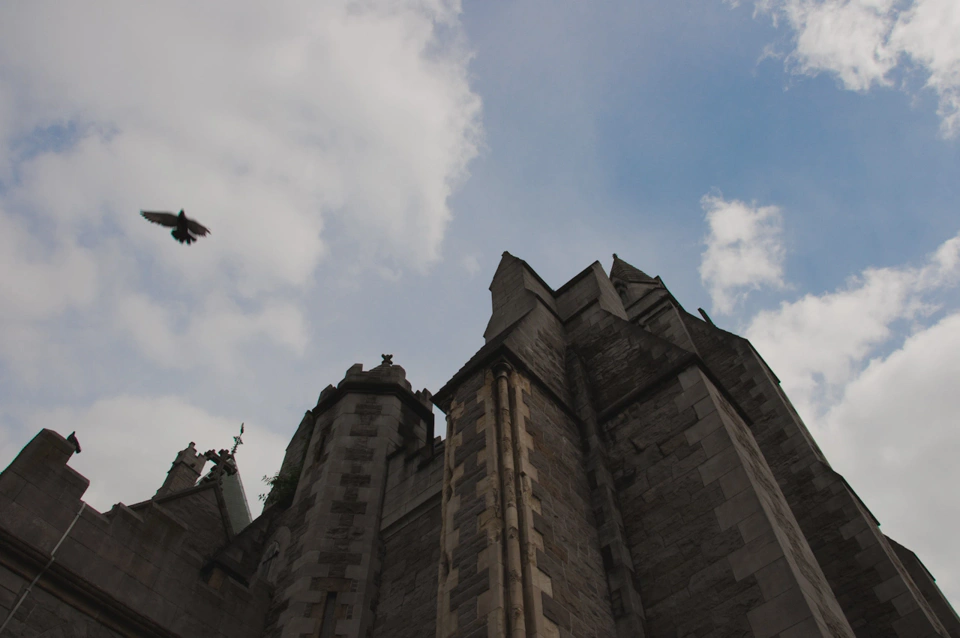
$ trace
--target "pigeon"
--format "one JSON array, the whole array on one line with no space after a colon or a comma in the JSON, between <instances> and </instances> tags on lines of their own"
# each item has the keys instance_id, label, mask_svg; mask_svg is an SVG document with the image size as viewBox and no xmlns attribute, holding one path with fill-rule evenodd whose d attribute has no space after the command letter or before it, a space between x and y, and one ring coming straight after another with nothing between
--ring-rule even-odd
<instances>
[{"instance_id":1,"label":"pigeon","mask_svg":"<svg viewBox=\"0 0 960 638\"><path fill-rule=\"evenodd\" d=\"M74 445L77 454L81 453L81 448L78 440L74 432L67 436L67 441Z\"/></svg>"},{"instance_id":2,"label":"pigeon","mask_svg":"<svg viewBox=\"0 0 960 638\"><path fill-rule=\"evenodd\" d=\"M171 234L174 238L182 244L185 243L189 245L199 237L206 236L210 231L205 227L197 222L186 217L182 208L178 215L167 212L159 212L141 211L142 216L149 221L165 226L174 228Z\"/></svg>"}]
</instances>

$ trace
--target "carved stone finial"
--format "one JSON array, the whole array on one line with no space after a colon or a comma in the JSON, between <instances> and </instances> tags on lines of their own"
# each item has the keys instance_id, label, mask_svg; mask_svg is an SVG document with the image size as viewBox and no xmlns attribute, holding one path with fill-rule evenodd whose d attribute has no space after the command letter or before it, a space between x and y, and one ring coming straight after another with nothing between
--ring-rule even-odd
<instances>
[{"instance_id":1,"label":"carved stone finial","mask_svg":"<svg viewBox=\"0 0 960 638\"><path fill-rule=\"evenodd\" d=\"M392 360L393 355L391 354L383 354L381 355L383 360L381 365L386 365L388 366L393 365Z\"/></svg>"},{"instance_id":2,"label":"carved stone finial","mask_svg":"<svg viewBox=\"0 0 960 638\"><path fill-rule=\"evenodd\" d=\"M613 257L614 259L618 259L618 255L615 253L613 253Z\"/></svg>"}]
</instances>

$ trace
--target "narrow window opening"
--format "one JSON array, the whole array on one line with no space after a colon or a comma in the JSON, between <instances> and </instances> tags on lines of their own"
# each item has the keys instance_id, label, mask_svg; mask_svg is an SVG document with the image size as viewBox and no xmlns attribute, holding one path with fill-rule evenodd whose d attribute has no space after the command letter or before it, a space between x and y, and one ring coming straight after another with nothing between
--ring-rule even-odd
<instances>
[{"instance_id":1,"label":"narrow window opening","mask_svg":"<svg viewBox=\"0 0 960 638\"><path fill-rule=\"evenodd\" d=\"M324 606L323 616L320 627L319 638L333 638L334 634L336 598L336 592L328 592Z\"/></svg>"}]
</instances>

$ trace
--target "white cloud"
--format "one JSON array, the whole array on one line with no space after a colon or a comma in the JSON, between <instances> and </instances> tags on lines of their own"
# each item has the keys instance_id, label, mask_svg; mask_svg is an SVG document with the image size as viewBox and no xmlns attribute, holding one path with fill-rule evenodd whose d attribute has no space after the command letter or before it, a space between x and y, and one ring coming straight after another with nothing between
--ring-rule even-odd
<instances>
[{"instance_id":1,"label":"white cloud","mask_svg":"<svg viewBox=\"0 0 960 638\"><path fill-rule=\"evenodd\" d=\"M462 267L464 268L471 277L477 274L480 269L480 264L476 255L470 254L462 257L461 262Z\"/></svg>"},{"instance_id":2,"label":"white cloud","mask_svg":"<svg viewBox=\"0 0 960 638\"><path fill-rule=\"evenodd\" d=\"M953 136L960 132L960 36L960 4L952 0L927 0L915 2L898 20L891 34L891 45L908 54L914 62L930 73L925 84L940 95L939 114L943 121L943 130L945 134Z\"/></svg>"},{"instance_id":3,"label":"white cloud","mask_svg":"<svg viewBox=\"0 0 960 638\"><path fill-rule=\"evenodd\" d=\"M284 412L291 398L263 388L299 379L250 381L251 353L258 354L259 373L292 367L310 344L311 333L337 311L313 293L353 285L348 276L425 270L438 259L450 217L449 196L465 176L481 136L479 97L470 89L458 0L225 2L140 4L103 0L78 7L40 0L22 5L0 4L0 298L0 377L5 408L18 412L18 422L0 422L0 457L7 462L41 426L79 434L84 450L71 463L93 482L86 499L100 509L150 498L161 484L177 451L193 440L201 450L228 447L241 419L199 405L209 391L221 401L233 392L248 413L259 409L249 395L267 391L274 406L259 413ZM277 471L288 436L272 435L270 425L250 419L238 459L251 501L264 489L259 477ZM175 243L166 231L139 218L139 208L176 211L182 207L212 230L211 236L188 248ZM146 396L152 386L196 399ZM340 257L321 272L325 254Z\"/></svg>"},{"instance_id":4,"label":"white cloud","mask_svg":"<svg viewBox=\"0 0 960 638\"><path fill-rule=\"evenodd\" d=\"M148 357L166 366L231 365L239 347L261 337L299 353L307 344L304 304L324 255L334 249L349 257L341 268L356 273L359 266L397 278L405 270L422 271L437 261L451 213L448 200L478 150L481 102L467 82L469 56L459 26L460 0L285 1L138 4L104 0L80 7L39 0L25 5L0 4L0 294L17 302L1 305L5 334L15 330L44 341L42 321L74 311L89 320L95 310L105 323L129 334ZM176 244L165 230L139 219L138 209L182 209L210 227L212 234L190 248ZM41 367L40 356L18 350L9 338L0 338L5 363L20 373ZM175 346L191 338L191 353Z\"/></svg>"},{"instance_id":5,"label":"white cloud","mask_svg":"<svg viewBox=\"0 0 960 638\"><path fill-rule=\"evenodd\" d=\"M949 530L960 524L960 509L950 491L935 487L957 484L960 474L953 461L960 452L960 432L956 427L956 415L960 410L960 397L954 389L960 374L960 315L954 310L932 326L925 325L932 314L942 309L936 304L960 278L960 234L943 243L920 267L868 268L837 291L818 295L811 294L752 316L745 333L779 377L786 392L832 464L847 479L884 526L884 532L917 552L936 577L948 599L960 599L960 554Z\"/></svg>"},{"instance_id":6,"label":"white cloud","mask_svg":"<svg viewBox=\"0 0 960 638\"><path fill-rule=\"evenodd\" d=\"M799 72L814 75L822 71L833 73L847 89L862 91L876 85L889 86L894 85L893 70L918 69L925 79L925 86L937 93L943 134L949 138L960 132L960 34L960 4L953 0L908 0L904 3L893 0L756 0L756 12L771 15L776 25L782 21L795 32L794 46L789 58Z\"/></svg>"},{"instance_id":7,"label":"white cloud","mask_svg":"<svg viewBox=\"0 0 960 638\"><path fill-rule=\"evenodd\" d=\"M24 321L37 321L55 316L67 308L75 306L85 306L91 303L97 294L98 264L89 252L77 246L74 241L55 238L48 242L41 242L29 230L23 221L9 214L0 207L0 298L4 299L0 307L0 320L16 319Z\"/></svg>"},{"instance_id":8,"label":"white cloud","mask_svg":"<svg viewBox=\"0 0 960 638\"><path fill-rule=\"evenodd\" d=\"M846 386L841 400L824 415L821 427L835 452L831 459L841 471L858 478L853 485L882 523L887 534L917 551L934 574L948 599L960 601L960 547L946 531L960 525L960 505L953 490L936 488L960 484L960 470L955 461L960 455L960 431L957 427L957 416L960 412L960 395L956 391L956 383L960 376L960 314L955 313L907 339L903 346L887 357L872 360L859 376Z\"/></svg>"},{"instance_id":9,"label":"white cloud","mask_svg":"<svg viewBox=\"0 0 960 638\"><path fill-rule=\"evenodd\" d=\"M466 83L466 54L458 44L438 41L436 21L455 24L458 2L312 2L292 0L267 6L251 3L133 5L109 2L73 8L39 2L0 13L0 92L14 92L19 99L2 113L7 145L48 126L71 122L80 132L80 142L63 153L44 152L22 164L14 198L64 222L99 221L107 214L130 218L141 207L187 208L204 217L223 241L206 249L249 265L248 279L264 271L282 281L299 283L309 276L320 254L324 216L339 215L347 229L400 263L420 268L435 259L449 215L446 199L476 152L479 100Z\"/></svg>"},{"instance_id":10,"label":"white cloud","mask_svg":"<svg viewBox=\"0 0 960 638\"><path fill-rule=\"evenodd\" d=\"M70 383L76 383L81 377L81 372L72 360L68 360L57 338L51 335L52 331L47 324L36 324L26 321L4 322L3 328L0 332L0 357L5 366L16 372L6 377L10 379L15 378L20 387L36 387L42 384L48 384L55 378L61 391Z\"/></svg>"},{"instance_id":11,"label":"white cloud","mask_svg":"<svg viewBox=\"0 0 960 638\"><path fill-rule=\"evenodd\" d=\"M75 377L75 370L64 359L57 342L60 336L50 329L51 323L74 312L89 312L93 310L93 303L102 291L102 265L91 252L77 243L75 239L61 235L39 237L31 231L28 220L10 214L0 205L0 317L0 360L16 372L16 377L20 383L28 385L36 384L48 374L63 372L65 378Z\"/></svg>"},{"instance_id":12,"label":"white cloud","mask_svg":"<svg viewBox=\"0 0 960 638\"><path fill-rule=\"evenodd\" d=\"M71 458L70 465L91 481L83 500L100 511L105 511L118 502L131 504L151 498L162 484L178 451L194 441L198 451L233 447L232 437L238 433L241 419L224 415L213 415L176 397L120 396L98 401L89 406L65 407L35 412L26 418L24 436L11 436L8 430L0 441L0 466L6 467L30 437L43 428L52 429L64 436L75 430L82 447L82 453ZM260 477L273 474L279 469L288 440L260 424L247 422L242 446L238 448L237 461L253 516L260 512L259 494L266 491Z\"/></svg>"},{"instance_id":13,"label":"white cloud","mask_svg":"<svg viewBox=\"0 0 960 638\"><path fill-rule=\"evenodd\" d=\"M793 57L802 72L813 73L824 70L835 71L847 89L865 90L876 84L890 84L885 76L897 63L896 54L885 45L892 25L893 0L859 0L845 1L789 0L785 2L767 2L767 11L778 11L796 31L796 48Z\"/></svg>"},{"instance_id":14,"label":"white cloud","mask_svg":"<svg viewBox=\"0 0 960 638\"><path fill-rule=\"evenodd\" d=\"M781 239L781 215L778 207L750 205L738 200L727 201L718 195L706 195L701 200L709 228L705 250L701 257L700 275L711 296L715 311L726 314L732 312L737 302L743 299L749 292L763 286L782 287L784 249Z\"/></svg>"},{"instance_id":15,"label":"white cloud","mask_svg":"<svg viewBox=\"0 0 960 638\"><path fill-rule=\"evenodd\" d=\"M815 417L834 401L845 385L855 377L865 359L894 336L893 325L897 321L919 318L935 309L928 301L929 294L955 284L960 276L960 235L942 244L922 267L868 268L860 276L851 278L843 289L820 295L809 294L796 301L782 303L778 309L760 311L750 321L745 333L780 377L786 390L803 416Z\"/></svg>"},{"instance_id":16,"label":"white cloud","mask_svg":"<svg viewBox=\"0 0 960 638\"><path fill-rule=\"evenodd\" d=\"M144 355L160 366L172 368L214 367L222 371L231 371L242 365L237 351L239 347L257 337L269 340L298 354L302 353L308 342L306 322L299 308L288 303L264 304L259 311L243 312L236 304L221 296L214 296L203 301L199 307L165 307L140 294L131 294L119 302L117 327L128 334Z\"/></svg>"}]
</instances>

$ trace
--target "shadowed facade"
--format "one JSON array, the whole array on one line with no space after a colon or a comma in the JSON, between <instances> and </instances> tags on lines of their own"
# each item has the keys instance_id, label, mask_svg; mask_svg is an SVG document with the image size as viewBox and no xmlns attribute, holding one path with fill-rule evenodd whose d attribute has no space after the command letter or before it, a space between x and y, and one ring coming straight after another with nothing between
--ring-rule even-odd
<instances>
[{"instance_id":1,"label":"shadowed facade","mask_svg":"<svg viewBox=\"0 0 960 638\"><path fill-rule=\"evenodd\" d=\"M369 372L355 364L336 387L328 385L293 435L263 514L249 523L235 461L227 458L201 480L204 462L191 445L178 454L165 482L152 500L100 514L80 501L88 482L67 465L76 447L51 430L42 430L0 476L0 613L16 636L196 636L305 638L500 637L839 637L960 638L960 621L915 553L884 536L869 510L828 463L779 386L777 378L749 342L685 311L661 282L615 257L609 277L596 262L557 290L552 289L523 261L505 252L491 284L493 311L484 335L486 343L436 394L415 390L389 356ZM434 436L434 404L447 415L445 439Z\"/></svg>"}]
</instances>

